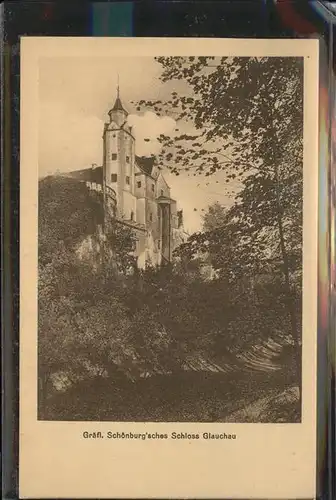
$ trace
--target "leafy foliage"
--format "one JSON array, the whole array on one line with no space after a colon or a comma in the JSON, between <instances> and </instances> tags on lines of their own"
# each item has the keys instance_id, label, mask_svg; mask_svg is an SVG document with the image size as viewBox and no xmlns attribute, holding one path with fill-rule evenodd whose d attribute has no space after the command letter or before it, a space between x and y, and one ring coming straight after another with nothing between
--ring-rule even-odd
<instances>
[{"instance_id":1,"label":"leafy foliage","mask_svg":"<svg viewBox=\"0 0 336 500\"><path fill-rule=\"evenodd\" d=\"M224 212L217 206L211 208L205 221L204 232L192 236L187 244L177 250L179 255L189 258L202 252L210 254L212 265L221 271L230 284L245 277L255 279L267 269L278 283L280 295L284 298L291 327L291 334L297 346L298 370L300 374L300 311L296 308L301 288L302 204L303 118L303 58L237 57L158 57L157 61L162 67L161 82L184 80L188 89L185 95L174 91L167 102L139 101L139 107L153 107L158 114L167 114L172 109L178 122L192 124L195 135L180 133L173 137L161 136L162 148L160 161L178 175L183 171L196 175L211 176L219 170L225 172L227 184L239 180L239 189L233 190L234 202L232 208Z\"/></svg>"},{"instance_id":2,"label":"leafy foliage","mask_svg":"<svg viewBox=\"0 0 336 500\"><path fill-rule=\"evenodd\" d=\"M174 91L169 101L139 101L139 110L151 108L158 114L174 111L180 124L190 123L189 131L171 137L161 135L162 148L159 161L177 175L182 172L209 177L221 169L230 185L239 179L239 188L234 190L232 207L228 208L216 203L205 212L203 228L175 251L176 262L159 269L137 270L134 255L135 236L130 230L104 218L101 198L89 197L84 186L70 179L50 178L40 181L39 214L39 343L40 409L43 416L57 377L63 377L63 385L87 387L94 378L114 383L113 404L128 396L119 389L126 385L138 407L153 404L127 384L140 384L149 375L164 388L166 383L160 377L170 376L181 402L185 396L179 393L179 381L184 380L186 370L201 366L205 374L221 369L251 373L248 363L257 347L262 349L253 366L263 369L267 363L282 364L295 382L300 384L300 338L302 259L302 60L295 58L268 58L158 57L158 62L162 67L161 81L183 79L190 89L185 96ZM86 241L88 248L97 248L97 258L79 259L78 247L83 249ZM163 398L159 389L151 388L159 401ZM215 271L210 280L206 271ZM151 419L144 409L143 419ZM291 373L296 364L297 374ZM169 391L163 396L169 400Z\"/></svg>"}]
</instances>

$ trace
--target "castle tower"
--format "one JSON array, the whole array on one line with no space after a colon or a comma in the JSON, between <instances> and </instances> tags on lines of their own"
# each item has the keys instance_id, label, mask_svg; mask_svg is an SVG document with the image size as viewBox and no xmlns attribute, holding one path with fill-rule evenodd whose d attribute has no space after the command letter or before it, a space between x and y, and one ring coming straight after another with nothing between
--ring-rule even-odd
<instances>
[{"instance_id":1,"label":"castle tower","mask_svg":"<svg viewBox=\"0 0 336 500\"><path fill-rule=\"evenodd\" d=\"M127 118L128 114L122 104L118 84L116 101L109 113L109 122L105 123L103 137L103 164L104 186L107 192L111 189L116 192L117 204L117 217L128 220L135 220L136 214L135 180L134 176L135 162L135 142L131 127L127 123Z\"/></svg>"}]
</instances>

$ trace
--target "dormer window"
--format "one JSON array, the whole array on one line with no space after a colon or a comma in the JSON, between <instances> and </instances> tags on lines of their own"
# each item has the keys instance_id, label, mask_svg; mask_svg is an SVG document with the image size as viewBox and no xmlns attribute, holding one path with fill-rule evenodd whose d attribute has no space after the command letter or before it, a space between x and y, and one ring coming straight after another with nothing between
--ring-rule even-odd
<instances>
[{"instance_id":1,"label":"dormer window","mask_svg":"<svg viewBox=\"0 0 336 500\"><path fill-rule=\"evenodd\" d=\"M163 192L162 188L160 192L161 196L163 196Z\"/></svg>"},{"instance_id":2,"label":"dormer window","mask_svg":"<svg viewBox=\"0 0 336 500\"><path fill-rule=\"evenodd\" d=\"M117 160L117 154L116 153L112 153L112 160Z\"/></svg>"}]
</instances>

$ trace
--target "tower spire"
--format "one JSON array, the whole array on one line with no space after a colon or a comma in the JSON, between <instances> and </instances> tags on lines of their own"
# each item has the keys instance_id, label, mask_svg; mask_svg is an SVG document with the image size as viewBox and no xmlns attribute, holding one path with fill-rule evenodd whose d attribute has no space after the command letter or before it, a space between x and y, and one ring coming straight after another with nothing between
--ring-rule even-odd
<instances>
[{"instance_id":1,"label":"tower spire","mask_svg":"<svg viewBox=\"0 0 336 500\"><path fill-rule=\"evenodd\" d=\"M119 78L119 74L117 74L117 89L116 87L117 93L116 100L113 107L110 111L121 111L125 114L127 115L127 111L124 108L121 102L120 97L120 91Z\"/></svg>"}]
</instances>

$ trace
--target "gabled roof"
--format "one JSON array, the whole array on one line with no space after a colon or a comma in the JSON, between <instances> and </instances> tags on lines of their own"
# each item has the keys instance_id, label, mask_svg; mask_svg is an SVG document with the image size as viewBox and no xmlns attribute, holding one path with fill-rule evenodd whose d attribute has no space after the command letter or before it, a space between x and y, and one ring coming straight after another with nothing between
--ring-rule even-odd
<instances>
[{"instance_id":1,"label":"gabled roof","mask_svg":"<svg viewBox=\"0 0 336 500\"><path fill-rule=\"evenodd\" d=\"M155 157L141 157L137 156L135 157L137 165L139 166L142 171L148 175L151 175L153 170L155 159Z\"/></svg>"},{"instance_id":2,"label":"gabled roof","mask_svg":"<svg viewBox=\"0 0 336 500\"><path fill-rule=\"evenodd\" d=\"M159 182L159 179L163 181L167 188L170 189L170 187L163 175L162 171L160 171L158 177L157 181L158 180Z\"/></svg>"}]
</instances>

